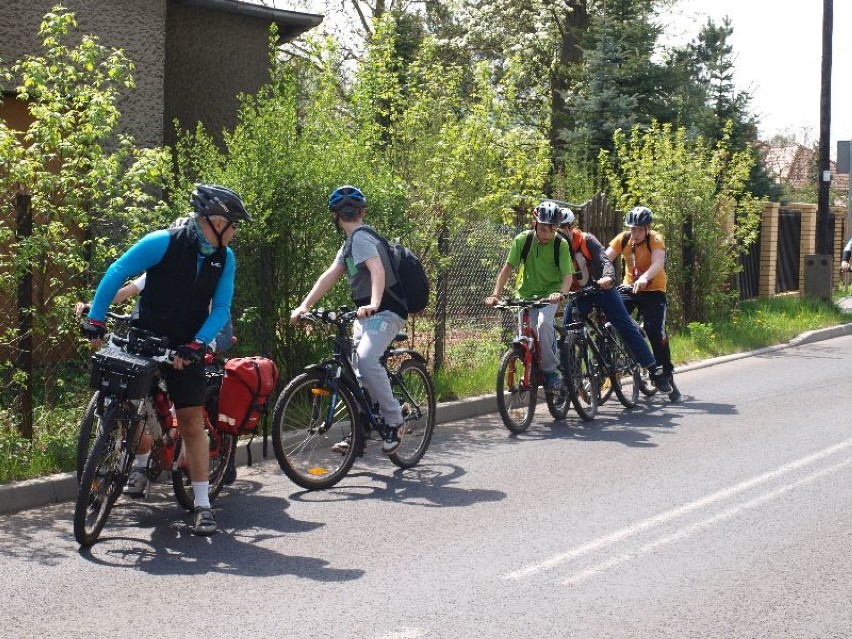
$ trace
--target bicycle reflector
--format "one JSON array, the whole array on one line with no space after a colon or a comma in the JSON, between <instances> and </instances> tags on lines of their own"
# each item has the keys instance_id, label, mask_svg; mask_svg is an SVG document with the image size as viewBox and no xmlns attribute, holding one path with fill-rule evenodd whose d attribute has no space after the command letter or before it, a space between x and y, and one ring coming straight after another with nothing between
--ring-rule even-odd
<instances>
[{"instance_id":1,"label":"bicycle reflector","mask_svg":"<svg viewBox=\"0 0 852 639\"><path fill-rule=\"evenodd\" d=\"M317 476L321 475L325 475L328 474L328 470L324 468L314 467L307 470L308 474Z\"/></svg>"},{"instance_id":2,"label":"bicycle reflector","mask_svg":"<svg viewBox=\"0 0 852 639\"><path fill-rule=\"evenodd\" d=\"M329 397L332 393L328 390L323 388L312 388L311 390L311 394L325 397Z\"/></svg>"}]
</instances>

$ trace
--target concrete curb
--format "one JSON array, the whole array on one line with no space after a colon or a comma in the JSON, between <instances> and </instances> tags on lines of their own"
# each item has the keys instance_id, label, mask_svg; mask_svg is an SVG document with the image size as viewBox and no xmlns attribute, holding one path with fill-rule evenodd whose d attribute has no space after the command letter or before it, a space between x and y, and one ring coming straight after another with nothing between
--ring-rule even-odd
<instances>
[{"instance_id":1,"label":"concrete curb","mask_svg":"<svg viewBox=\"0 0 852 639\"><path fill-rule=\"evenodd\" d=\"M60 503L75 500L77 495L76 473L71 472L0 485L0 515L38 507L54 503ZM753 351L723 356L686 364L675 368L678 373L704 368L743 358L775 352L787 348L848 335L852 335L852 322L835 326L806 332L794 338L787 343L763 348ZM438 424L449 423L496 412L496 397L492 394L439 404L437 408L436 419ZM263 436L257 436L251 443L251 454L253 462L274 458L272 451L268 451L267 457L263 458ZM237 451L237 466L246 466L248 459L248 441L241 441Z\"/></svg>"}]
</instances>

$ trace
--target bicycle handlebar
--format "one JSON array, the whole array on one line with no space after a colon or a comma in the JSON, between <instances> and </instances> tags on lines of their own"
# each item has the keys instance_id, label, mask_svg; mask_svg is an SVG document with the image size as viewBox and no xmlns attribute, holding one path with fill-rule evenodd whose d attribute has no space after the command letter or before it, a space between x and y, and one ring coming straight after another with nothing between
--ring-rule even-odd
<instances>
[{"instance_id":1,"label":"bicycle handlebar","mask_svg":"<svg viewBox=\"0 0 852 639\"><path fill-rule=\"evenodd\" d=\"M585 297L596 293L602 290L599 285L595 282L588 283L589 284L569 293L567 298L571 301Z\"/></svg>"},{"instance_id":2,"label":"bicycle handlebar","mask_svg":"<svg viewBox=\"0 0 852 639\"><path fill-rule=\"evenodd\" d=\"M354 311L345 306L341 306L338 310L320 308L303 313L299 319L315 322L320 322L340 326L344 326L353 322L357 319L357 311Z\"/></svg>"},{"instance_id":3,"label":"bicycle handlebar","mask_svg":"<svg viewBox=\"0 0 852 639\"><path fill-rule=\"evenodd\" d=\"M539 299L511 299L500 301L491 308L511 310L509 309L530 308L541 308L553 304L549 300L545 298Z\"/></svg>"}]
</instances>

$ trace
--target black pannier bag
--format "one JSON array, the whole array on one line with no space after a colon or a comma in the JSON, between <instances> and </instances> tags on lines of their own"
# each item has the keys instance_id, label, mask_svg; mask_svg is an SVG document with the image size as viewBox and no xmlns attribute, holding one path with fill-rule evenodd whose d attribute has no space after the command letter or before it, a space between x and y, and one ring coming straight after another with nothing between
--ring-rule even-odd
<instances>
[{"instance_id":1,"label":"black pannier bag","mask_svg":"<svg viewBox=\"0 0 852 639\"><path fill-rule=\"evenodd\" d=\"M140 399L148 395L159 364L155 361L112 348L106 348L92 355L92 369L90 381L90 386L94 389L103 391L107 393L129 399Z\"/></svg>"}]
</instances>

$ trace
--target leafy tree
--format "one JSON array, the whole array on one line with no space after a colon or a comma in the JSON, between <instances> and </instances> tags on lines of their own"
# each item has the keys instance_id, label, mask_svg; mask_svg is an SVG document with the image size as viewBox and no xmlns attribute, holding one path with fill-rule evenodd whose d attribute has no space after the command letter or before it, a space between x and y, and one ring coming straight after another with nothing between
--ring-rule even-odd
<instances>
[{"instance_id":1,"label":"leafy tree","mask_svg":"<svg viewBox=\"0 0 852 639\"><path fill-rule=\"evenodd\" d=\"M58 5L45 16L39 31L43 50L41 55L24 57L8 69L0 69L1 77L15 84L12 99L25 100L32 123L21 133L0 120L0 204L8 211L31 208L34 223L28 235L0 221L0 288L7 291L19 290L20 328L6 327L0 339L5 345L36 343L47 346L67 343L72 327L69 311L88 272L100 273L105 262L120 250L122 242L102 234L100 230L121 228L125 237L139 233L139 226L130 225L159 210L151 189L159 186L167 170L166 157L159 149L138 150L130 137L114 132L121 116L117 105L122 93L133 88L132 65L121 50L104 48L94 36L83 35L74 47L67 42L78 40L72 32L78 27L73 13ZM13 379L23 394L32 393L34 380L31 364L20 365L27 357L25 345L18 353L19 366L8 360L0 362L4 379ZM31 417L24 410L22 433L31 437ZM36 298L28 305L30 277Z\"/></svg>"},{"instance_id":2,"label":"leafy tree","mask_svg":"<svg viewBox=\"0 0 852 639\"><path fill-rule=\"evenodd\" d=\"M607 183L609 194L623 211L640 204L650 207L654 213L654 228L662 233L666 241L669 309L668 318L674 327L683 327L693 321L705 321L728 314L736 298L736 291L727 284L739 269L739 257L756 238L763 203L747 191L747 180L755 159L749 151L730 152L727 134L714 146L708 144L703 137L691 138L684 127L675 129L669 124L653 124L644 131L635 125L629 136L619 130L614 135L615 151L601 153L601 173Z\"/></svg>"}]
</instances>

